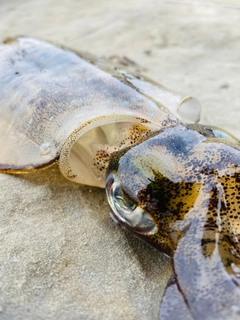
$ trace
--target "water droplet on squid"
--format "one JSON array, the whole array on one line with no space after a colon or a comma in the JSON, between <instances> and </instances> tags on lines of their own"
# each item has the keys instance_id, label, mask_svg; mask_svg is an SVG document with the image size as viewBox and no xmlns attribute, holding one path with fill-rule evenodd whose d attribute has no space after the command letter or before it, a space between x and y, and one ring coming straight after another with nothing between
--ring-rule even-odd
<instances>
[{"instance_id":1,"label":"water droplet on squid","mask_svg":"<svg viewBox=\"0 0 240 320\"><path fill-rule=\"evenodd\" d=\"M40 147L40 155L43 156L47 156L51 151L51 147L50 143L43 143Z\"/></svg>"},{"instance_id":2,"label":"water droplet on squid","mask_svg":"<svg viewBox=\"0 0 240 320\"><path fill-rule=\"evenodd\" d=\"M234 273L237 278L240 278L240 270L239 266L235 265L235 263L232 263L231 266Z\"/></svg>"}]
</instances>

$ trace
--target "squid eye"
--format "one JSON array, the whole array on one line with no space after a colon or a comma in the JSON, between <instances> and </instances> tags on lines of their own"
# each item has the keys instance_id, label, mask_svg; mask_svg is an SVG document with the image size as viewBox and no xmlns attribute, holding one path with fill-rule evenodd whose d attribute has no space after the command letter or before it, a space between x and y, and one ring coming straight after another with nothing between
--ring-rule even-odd
<instances>
[{"instance_id":1,"label":"squid eye","mask_svg":"<svg viewBox=\"0 0 240 320\"><path fill-rule=\"evenodd\" d=\"M144 209L140 207L133 201L128 197L121 187L119 179L115 173L110 173L107 178L106 183L106 191L109 204L111 208L113 219L118 221L118 222L131 229L137 233L142 234L152 234L157 231L157 227L154 221Z\"/></svg>"}]
</instances>

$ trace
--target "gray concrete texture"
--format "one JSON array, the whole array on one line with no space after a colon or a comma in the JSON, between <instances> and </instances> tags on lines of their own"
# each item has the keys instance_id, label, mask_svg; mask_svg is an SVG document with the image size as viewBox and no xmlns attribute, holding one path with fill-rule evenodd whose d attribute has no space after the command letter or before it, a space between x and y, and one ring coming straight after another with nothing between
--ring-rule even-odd
<instances>
[{"instance_id":1,"label":"gray concrete texture","mask_svg":"<svg viewBox=\"0 0 240 320\"><path fill-rule=\"evenodd\" d=\"M169 259L159 252L136 239L111 221L104 190L77 185L63 178L56 166L49 169L22 176L0 175L0 307L0 319L81 319L85 320L92 319L137 319L158 319L159 304L166 283L171 273L171 265ZM203 108L201 122L219 126L240 137L239 123L240 117L240 2L231 0L207 1L183 1L129 0L122 1L90 0L70 0L66 1L52 0L35 1L19 0L0 0L0 38L19 35L35 36L62 44L73 49L85 51L102 56L126 56L140 65L145 69L145 74L173 90L199 97Z\"/></svg>"}]
</instances>

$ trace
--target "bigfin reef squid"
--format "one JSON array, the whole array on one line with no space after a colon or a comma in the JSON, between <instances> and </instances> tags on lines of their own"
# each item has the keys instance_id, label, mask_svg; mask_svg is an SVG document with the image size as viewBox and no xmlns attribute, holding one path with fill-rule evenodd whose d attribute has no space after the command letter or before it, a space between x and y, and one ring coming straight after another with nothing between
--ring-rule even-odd
<instances>
[{"instance_id":1,"label":"bigfin reef squid","mask_svg":"<svg viewBox=\"0 0 240 320\"><path fill-rule=\"evenodd\" d=\"M240 143L235 137L216 127L198 124L200 117L200 102L195 98L175 93L141 75L105 59L67 49L35 38L21 37L8 39L0 44L0 148L0 173L19 174L45 168L57 162L61 172L66 178L81 184L105 188L113 219L138 237L151 244L171 258L174 272L165 290L160 309L160 320L240 319Z\"/></svg>"}]
</instances>

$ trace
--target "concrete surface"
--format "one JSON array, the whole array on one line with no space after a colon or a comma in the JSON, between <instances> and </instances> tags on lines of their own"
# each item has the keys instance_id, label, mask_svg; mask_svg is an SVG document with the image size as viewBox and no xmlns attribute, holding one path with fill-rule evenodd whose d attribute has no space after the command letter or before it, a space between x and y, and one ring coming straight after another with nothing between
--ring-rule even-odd
<instances>
[{"instance_id":1,"label":"concrete surface","mask_svg":"<svg viewBox=\"0 0 240 320\"><path fill-rule=\"evenodd\" d=\"M0 175L0 319L87 319L127 319L139 319L150 320L158 319L159 303L167 280L171 273L171 268L168 258L132 236L113 223L108 214L108 207L103 190L80 186L63 179L56 166L50 169L23 176ZM174 90L187 93L198 97L203 105L202 122L220 126L228 130L240 138L239 122L240 118L240 27L240 7L239 0L199 1L187 1L127 0L123 1L89 0L71 0L67 1L51 0L36 1L18 0L0 0L0 38L19 35L35 36L62 44L74 49L87 51L97 55L111 56L115 55L126 56L144 67L147 75Z\"/></svg>"}]
</instances>

